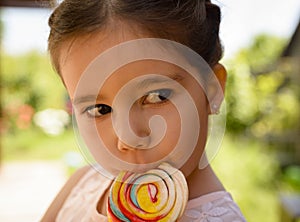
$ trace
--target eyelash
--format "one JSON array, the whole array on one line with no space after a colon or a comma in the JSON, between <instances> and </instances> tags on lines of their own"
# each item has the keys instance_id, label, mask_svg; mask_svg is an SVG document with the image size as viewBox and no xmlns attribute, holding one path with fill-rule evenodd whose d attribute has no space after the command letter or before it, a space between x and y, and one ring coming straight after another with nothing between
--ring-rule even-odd
<instances>
[{"instance_id":1,"label":"eyelash","mask_svg":"<svg viewBox=\"0 0 300 222\"><path fill-rule=\"evenodd\" d=\"M160 90L156 90L148 92L145 96L142 97L142 105L161 104L165 103L170 100L169 99L172 94L172 90L168 89L158 89ZM102 117L105 115L112 112L112 108L110 106L103 104L98 104L87 107L83 112L84 113L85 113L89 116L87 117L96 118ZM149 99L158 99L154 97L157 96L160 101L156 102L147 102L147 100L152 94L152 98ZM102 111L103 109L104 111L104 113L97 114L96 112ZM93 111L94 113L94 114L92 113Z\"/></svg>"},{"instance_id":2,"label":"eyelash","mask_svg":"<svg viewBox=\"0 0 300 222\"><path fill-rule=\"evenodd\" d=\"M158 89L160 90L156 90L148 92L143 98L142 100L142 104L146 105L147 104L161 104L166 102L170 100L169 99L172 94L172 90L168 89ZM146 102L147 98L148 98L152 95L150 94L153 94L153 96L156 96L161 100L163 101L155 102Z\"/></svg>"},{"instance_id":3,"label":"eyelash","mask_svg":"<svg viewBox=\"0 0 300 222\"><path fill-rule=\"evenodd\" d=\"M86 108L83 112L84 113L86 113L88 117L94 118L98 118L103 116L111 112L112 110L113 109L109 106L104 104L95 104L97 105L93 105ZM106 108L105 113L101 114L101 113L99 114L95 114L95 112L97 112L102 110ZM94 114L90 113L93 111L95 111Z\"/></svg>"}]
</instances>

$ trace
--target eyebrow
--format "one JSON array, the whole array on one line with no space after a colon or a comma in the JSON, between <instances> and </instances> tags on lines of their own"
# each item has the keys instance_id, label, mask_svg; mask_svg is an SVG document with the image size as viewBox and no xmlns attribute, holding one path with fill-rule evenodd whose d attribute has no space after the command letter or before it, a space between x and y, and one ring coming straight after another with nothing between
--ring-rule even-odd
<instances>
[{"instance_id":1,"label":"eyebrow","mask_svg":"<svg viewBox=\"0 0 300 222\"><path fill-rule=\"evenodd\" d=\"M98 97L100 96L92 95L87 95L85 96L79 97L74 99L73 104L75 105L79 105L77 104L88 102L95 101L100 98Z\"/></svg>"},{"instance_id":2,"label":"eyebrow","mask_svg":"<svg viewBox=\"0 0 300 222\"><path fill-rule=\"evenodd\" d=\"M160 83L171 82L172 80L176 81L180 81L184 79L184 77L178 73L174 73L176 74L167 75L163 77L167 77L169 78L154 77L150 77L152 78L145 79L140 82L139 81L138 88L142 89L147 88L151 85L153 84Z\"/></svg>"},{"instance_id":3,"label":"eyebrow","mask_svg":"<svg viewBox=\"0 0 300 222\"><path fill-rule=\"evenodd\" d=\"M150 77L152 78L145 79L140 82L139 82L137 87L140 89L148 88L149 86L153 84L171 82L172 80L176 81L180 81L184 79L184 77L178 73L173 74L164 76L169 78L154 77ZM103 97L98 95L86 95L74 99L73 104L76 105L83 103L89 102L93 102L97 100L98 99L103 99Z\"/></svg>"}]
</instances>

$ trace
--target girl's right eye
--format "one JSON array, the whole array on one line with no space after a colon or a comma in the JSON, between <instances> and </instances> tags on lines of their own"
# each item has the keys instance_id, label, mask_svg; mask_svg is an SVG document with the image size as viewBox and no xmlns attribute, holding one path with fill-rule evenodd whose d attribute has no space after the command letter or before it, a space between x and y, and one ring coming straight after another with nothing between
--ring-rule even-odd
<instances>
[{"instance_id":1,"label":"girl's right eye","mask_svg":"<svg viewBox=\"0 0 300 222\"><path fill-rule=\"evenodd\" d=\"M87 107L84 111L84 113L87 113L89 117L100 117L109 113L113 110L112 109L110 106L103 104L98 104L91 106Z\"/></svg>"}]
</instances>

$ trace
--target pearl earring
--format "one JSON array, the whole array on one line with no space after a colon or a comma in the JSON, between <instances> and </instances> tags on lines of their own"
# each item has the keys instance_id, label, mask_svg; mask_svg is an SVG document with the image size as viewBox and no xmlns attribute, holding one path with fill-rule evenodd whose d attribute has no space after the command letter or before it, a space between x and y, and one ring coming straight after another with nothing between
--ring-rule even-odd
<instances>
[{"instance_id":1,"label":"pearl earring","mask_svg":"<svg viewBox=\"0 0 300 222\"><path fill-rule=\"evenodd\" d=\"M219 114L219 112L218 105L214 104L212 106L213 111L212 109L213 114Z\"/></svg>"}]
</instances>

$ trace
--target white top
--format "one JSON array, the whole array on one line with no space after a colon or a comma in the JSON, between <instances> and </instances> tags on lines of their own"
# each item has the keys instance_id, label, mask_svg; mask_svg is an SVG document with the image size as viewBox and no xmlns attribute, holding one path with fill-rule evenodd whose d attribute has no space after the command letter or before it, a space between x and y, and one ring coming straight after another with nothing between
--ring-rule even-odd
<instances>
[{"instance_id":1,"label":"white top","mask_svg":"<svg viewBox=\"0 0 300 222\"><path fill-rule=\"evenodd\" d=\"M97 210L97 206L98 202L113 182L92 168L81 178L81 179L72 190L61 209L56 220L58 222L78 222L76 221L85 222L107 222L108 220L106 216L100 214ZM241 211L228 192L224 191L218 191L188 201L186 209L183 216L180 220L180 222L244 222L246 221L242 215Z\"/></svg>"}]
</instances>

